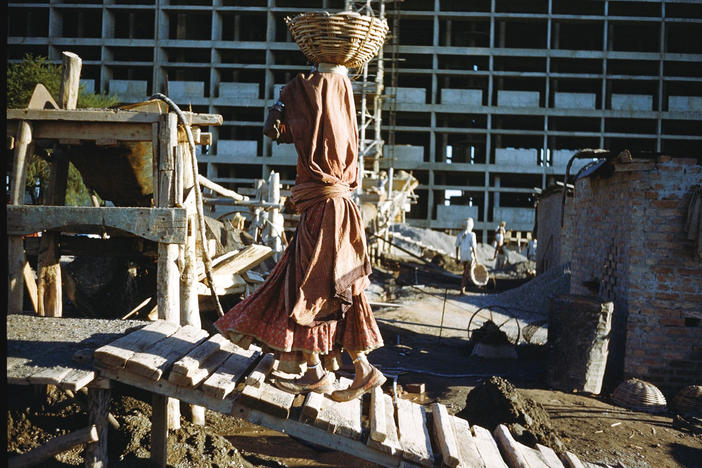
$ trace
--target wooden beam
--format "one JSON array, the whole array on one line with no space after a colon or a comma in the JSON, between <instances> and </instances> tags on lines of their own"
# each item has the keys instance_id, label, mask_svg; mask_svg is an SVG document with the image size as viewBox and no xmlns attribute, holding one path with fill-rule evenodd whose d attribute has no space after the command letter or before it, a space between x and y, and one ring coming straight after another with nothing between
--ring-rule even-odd
<instances>
[{"instance_id":1,"label":"wooden beam","mask_svg":"<svg viewBox=\"0 0 702 468\"><path fill-rule=\"evenodd\" d=\"M493 437L489 430L480 426L471 426L475 436L476 447L485 465L491 468L508 468Z\"/></svg>"},{"instance_id":2,"label":"wooden beam","mask_svg":"<svg viewBox=\"0 0 702 468\"><path fill-rule=\"evenodd\" d=\"M73 139L80 141L89 141L93 142L102 141L109 139L116 140L116 142L125 141L151 141L151 123L104 123L98 122L40 121L35 123L35 139L44 139L57 140L64 139L68 134Z\"/></svg>"},{"instance_id":3,"label":"wooden beam","mask_svg":"<svg viewBox=\"0 0 702 468\"><path fill-rule=\"evenodd\" d=\"M168 380L178 385L193 387L197 386L213 373L238 348L232 342L221 334L217 333L175 363L174 364L169 375Z\"/></svg>"},{"instance_id":4,"label":"wooden beam","mask_svg":"<svg viewBox=\"0 0 702 468\"><path fill-rule=\"evenodd\" d=\"M140 123L157 123L162 114L151 112L138 112L118 109L112 110L88 110L84 109L74 110L12 109L7 109L7 120L48 121L96 122L119 123L123 122ZM184 112L191 125L206 126L218 126L223 124L223 117L218 114L207 114Z\"/></svg>"},{"instance_id":5,"label":"wooden beam","mask_svg":"<svg viewBox=\"0 0 702 468\"><path fill-rule=\"evenodd\" d=\"M98 429L94 425L86 428L80 429L64 435L53 438L44 444L24 454L15 456L9 459L7 464L8 468L22 468L35 465L53 456L66 451L78 445L99 441Z\"/></svg>"},{"instance_id":6,"label":"wooden beam","mask_svg":"<svg viewBox=\"0 0 702 468\"><path fill-rule=\"evenodd\" d=\"M383 392L381 386L375 386L371 392L369 412L370 428L370 439L379 442L383 442L387 437L387 424L386 420L388 416L385 412L385 401L383 397Z\"/></svg>"},{"instance_id":7,"label":"wooden beam","mask_svg":"<svg viewBox=\"0 0 702 468\"><path fill-rule=\"evenodd\" d=\"M368 446L389 454L392 455L401 454L402 449L399 440L396 422L395 424L394 408L391 396L381 392L382 401L385 407L386 433L386 438L381 442L376 441L369 437L367 441Z\"/></svg>"},{"instance_id":8,"label":"wooden beam","mask_svg":"<svg viewBox=\"0 0 702 468\"><path fill-rule=\"evenodd\" d=\"M25 259L24 263L23 272L23 277L30 300L31 301L34 313L37 314L39 305L38 304L38 292L36 280L33 272L29 264Z\"/></svg>"},{"instance_id":9,"label":"wooden beam","mask_svg":"<svg viewBox=\"0 0 702 468\"><path fill-rule=\"evenodd\" d=\"M181 244L185 242L186 228L186 221L185 210L181 208L153 208L101 207L47 206L34 205L30 206L7 206L7 232L11 235L23 235L48 230L61 230L67 232L74 230L81 233L80 226L97 226L105 228L114 228L157 242L172 244Z\"/></svg>"},{"instance_id":10,"label":"wooden beam","mask_svg":"<svg viewBox=\"0 0 702 468\"><path fill-rule=\"evenodd\" d=\"M122 368L126 365L127 361L136 353L145 349L152 344L156 342L164 339L176 332L179 328L177 324L172 323L160 320L149 324L138 330L117 339L95 350L93 354L93 361L107 367Z\"/></svg>"},{"instance_id":11,"label":"wooden beam","mask_svg":"<svg viewBox=\"0 0 702 468\"><path fill-rule=\"evenodd\" d=\"M151 462L158 467L165 468L167 464L167 449L168 427L168 402L169 398L163 395L156 393L152 393L152 417L151 440Z\"/></svg>"},{"instance_id":12,"label":"wooden beam","mask_svg":"<svg viewBox=\"0 0 702 468\"><path fill-rule=\"evenodd\" d=\"M491 468L483 460L477 448L475 439L471 431L468 421L459 417L451 416L450 419L452 423L458 446L460 454L461 461L459 465L460 468Z\"/></svg>"}]
</instances>

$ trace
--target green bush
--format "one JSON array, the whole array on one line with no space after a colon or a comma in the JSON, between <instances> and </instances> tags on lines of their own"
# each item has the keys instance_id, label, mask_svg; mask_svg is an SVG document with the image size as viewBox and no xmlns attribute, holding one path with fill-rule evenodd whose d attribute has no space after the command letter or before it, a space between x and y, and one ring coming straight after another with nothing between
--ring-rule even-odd
<instances>
[{"instance_id":1,"label":"green bush","mask_svg":"<svg viewBox=\"0 0 702 468\"><path fill-rule=\"evenodd\" d=\"M27 54L21 62L8 65L7 73L7 108L26 108L36 84L42 83L58 103L62 73L61 66L53 64L45 57ZM26 187L34 203L38 202L35 189L38 184L44 188L48 182L49 167L44 154L32 154L30 158L27 173ZM90 205L90 193L85 185L79 172L73 165L69 163L69 172L67 184L66 205ZM113 107L119 103L117 96L103 94L96 94L88 92L81 86L77 104L77 108L106 108Z\"/></svg>"}]
</instances>

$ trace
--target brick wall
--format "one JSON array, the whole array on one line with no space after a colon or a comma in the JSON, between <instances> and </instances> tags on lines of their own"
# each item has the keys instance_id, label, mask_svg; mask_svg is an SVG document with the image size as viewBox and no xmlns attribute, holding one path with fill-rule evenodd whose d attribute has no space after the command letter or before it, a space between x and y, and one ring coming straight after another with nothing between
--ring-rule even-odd
<instances>
[{"instance_id":1,"label":"brick wall","mask_svg":"<svg viewBox=\"0 0 702 468\"><path fill-rule=\"evenodd\" d=\"M702 185L702 167L693 159L661 157L654 162L619 163L592 176L577 181L573 199L568 199L574 211L567 216L568 229L564 229L565 243L571 243L571 294L596 294L614 302L613 333L605 385L609 391L623 378L633 376L648 380L670 394L685 385L701 383L702 374L702 262L694 257L692 242L687 240L684 227L691 190L694 185Z\"/></svg>"}]
</instances>

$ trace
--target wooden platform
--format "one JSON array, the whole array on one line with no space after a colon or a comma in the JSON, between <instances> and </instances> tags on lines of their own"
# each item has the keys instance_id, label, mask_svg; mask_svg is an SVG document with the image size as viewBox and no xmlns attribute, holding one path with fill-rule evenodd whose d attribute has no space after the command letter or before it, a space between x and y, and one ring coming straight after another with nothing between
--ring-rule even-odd
<instances>
[{"instance_id":1,"label":"wooden platform","mask_svg":"<svg viewBox=\"0 0 702 468\"><path fill-rule=\"evenodd\" d=\"M529 456L529 464L515 465L509 457L503 458L504 445L486 429L469 425L467 421L448 414L445 406L437 402L428 408L407 400L394 398L378 389L361 399L338 404L325 395L311 393L305 396L296 396L277 389L271 382L282 375L276 373L274 355L262 353L256 346L244 351L219 335L210 337L202 330L157 320L98 349L93 356L95 369L101 376L162 395L238 417L319 445L351 454L383 466L407 465L465 467L536 466L540 467L563 466L548 461L551 453L544 455L513 440L508 440L514 450ZM338 389L348 386L351 381L342 377L335 382Z\"/></svg>"}]
</instances>

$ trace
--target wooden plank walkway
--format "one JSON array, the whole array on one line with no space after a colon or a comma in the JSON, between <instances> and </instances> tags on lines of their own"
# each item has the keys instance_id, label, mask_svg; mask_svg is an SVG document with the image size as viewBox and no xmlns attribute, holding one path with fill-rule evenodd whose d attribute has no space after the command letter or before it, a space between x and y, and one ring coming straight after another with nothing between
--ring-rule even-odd
<instances>
[{"instance_id":1,"label":"wooden plank walkway","mask_svg":"<svg viewBox=\"0 0 702 468\"><path fill-rule=\"evenodd\" d=\"M378 389L360 399L338 404L325 395L312 393L300 398L278 389L273 383L277 375L273 355L264 353L253 345L248 351L238 347L219 335L209 336L203 331L190 326L179 326L163 321L150 322L105 320L98 325L76 326L72 319L23 316L19 320L8 315L8 383L49 383L67 388L79 388L88 377L115 380L153 393L156 401L172 398L248 421L327 448L344 452L382 466L493 467L559 468L573 465L573 453L565 461L547 448L532 449L516 442L501 425L494 433L449 414L440 402L426 407L404 399L396 399ZM351 381L342 377L335 382L336 388L345 388ZM31 328L44 332L25 336ZM92 358L92 367L77 363L86 361ZM54 346L36 346L52 342ZM57 348L63 349L58 359Z\"/></svg>"},{"instance_id":2,"label":"wooden plank walkway","mask_svg":"<svg viewBox=\"0 0 702 468\"><path fill-rule=\"evenodd\" d=\"M174 331L172 324L155 322L97 350L94 357L95 369L100 375L162 395L238 417L321 446L345 452L383 466L405 466L409 465L458 467L531 466L528 461L536 462L534 467L553 466L545 462L545 457L536 457L537 451L510 440L512 446L531 456L523 465L514 465L487 429L469 426L469 422L448 414L446 407L439 403L426 407L404 399L394 399L379 389L361 399L343 403L335 402L325 395L311 393L300 398L280 390L274 384L276 363L272 354L265 354L255 346L245 350L216 335L206 339L183 331L184 327ZM335 383L336 388L344 388L352 382L342 376ZM504 435L504 428L498 428L495 434Z\"/></svg>"}]
</instances>

